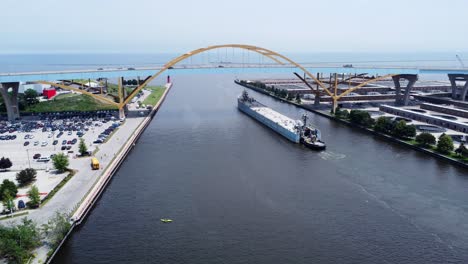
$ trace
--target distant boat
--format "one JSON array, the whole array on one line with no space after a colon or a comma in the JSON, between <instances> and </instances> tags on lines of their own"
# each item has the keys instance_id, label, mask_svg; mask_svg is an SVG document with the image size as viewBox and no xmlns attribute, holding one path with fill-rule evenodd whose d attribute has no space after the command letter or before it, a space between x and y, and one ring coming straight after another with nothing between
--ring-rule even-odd
<instances>
[{"instance_id":1,"label":"distant boat","mask_svg":"<svg viewBox=\"0 0 468 264\"><path fill-rule=\"evenodd\" d=\"M170 223L174 221L171 219L164 218L159 220L164 223Z\"/></svg>"}]
</instances>

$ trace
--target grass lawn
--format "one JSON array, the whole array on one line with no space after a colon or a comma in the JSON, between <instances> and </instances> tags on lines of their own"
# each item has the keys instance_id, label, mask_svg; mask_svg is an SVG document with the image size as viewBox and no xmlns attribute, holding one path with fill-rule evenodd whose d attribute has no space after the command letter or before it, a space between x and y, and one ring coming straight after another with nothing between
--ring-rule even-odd
<instances>
[{"instance_id":1,"label":"grass lawn","mask_svg":"<svg viewBox=\"0 0 468 264\"><path fill-rule=\"evenodd\" d=\"M35 113L46 112L77 111L85 111L108 110L115 110L118 108L116 106L102 102L90 96L86 95L69 93L70 94L65 94L56 96L53 100L42 102L32 106L27 106L24 112L31 112Z\"/></svg>"},{"instance_id":2,"label":"grass lawn","mask_svg":"<svg viewBox=\"0 0 468 264\"><path fill-rule=\"evenodd\" d=\"M165 88L166 87L160 86L155 87L153 86L150 86L146 87L146 89L151 91L151 94L141 103L145 105L150 105L155 106L158 101L159 101L164 92Z\"/></svg>"}]
</instances>

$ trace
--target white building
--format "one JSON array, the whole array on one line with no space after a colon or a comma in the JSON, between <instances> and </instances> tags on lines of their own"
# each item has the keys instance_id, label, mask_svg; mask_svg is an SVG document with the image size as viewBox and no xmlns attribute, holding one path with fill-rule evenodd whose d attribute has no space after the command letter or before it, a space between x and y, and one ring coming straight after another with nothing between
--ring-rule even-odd
<instances>
[{"instance_id":1,"label":"white building","mask_svg":"<svg viewBox=\"0 0 468 264\"><path fill-rule=\"evenodd\" d=\"M18 93L24 93L26 90L31 89L35 90L38 94L42 94L44 89L48 89L52 86L51 85L41 84L27 84L21 83L19 87Z\"/></svg>"}]
</instances>

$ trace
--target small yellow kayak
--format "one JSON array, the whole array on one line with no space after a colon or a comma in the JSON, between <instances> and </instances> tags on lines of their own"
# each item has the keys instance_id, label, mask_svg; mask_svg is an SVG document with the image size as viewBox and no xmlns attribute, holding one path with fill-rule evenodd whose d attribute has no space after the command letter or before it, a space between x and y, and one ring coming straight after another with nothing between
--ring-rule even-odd
<instances>
[{"instance_id":1,"label":"small yellow kayak","mask_svg":"<svg viewBox=\"0 0 468 264\"><path fill-rule=\"evenodd\" d=\"M166 223L170 223L174 220L170 219L162 218L164 219L160 219L161 222Z\"/></svg>"}]
</instances>

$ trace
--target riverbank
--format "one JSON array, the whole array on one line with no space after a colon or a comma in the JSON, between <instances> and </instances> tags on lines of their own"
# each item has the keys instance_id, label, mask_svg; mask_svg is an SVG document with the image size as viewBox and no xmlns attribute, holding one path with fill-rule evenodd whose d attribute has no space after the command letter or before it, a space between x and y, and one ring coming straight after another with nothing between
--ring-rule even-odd
<instances>
[{"instance_id":1,"label":"riverbank","mask_svg":"<svg viewBox=\"0 0 468 264\"><path fill-rule=\"evenodd\" d=\"M65 236L60 244L52 251L54 252L48 254L48 250L38 250L37 255L33 262L36 263L41 263L41 259L46 259L45 263L50 263L53 258L72 233L75 227L76 227L82 223L100 197L115 173L135 145L139 138L151 121L164 101L172 86L172 84L167 84L165 89L159 101L151 110L147 117L140 123L110 162L99 178L93 185L71 215L70 219L72 223L70 230Z\"/></svg>"},{"instance_id":2,"label":"riverbank","mask_svg":"<svg viewBox=\"0 0 468 264\"><path fill-rule=\"evenodd\" d=\"M420 147L412 144L405 141L373 130L365 127L359 126L346 120L340 119L336 117L327 111L319 110L315 109L312 107L291 101L284 98L279 97L268 92L264 90L254 86L247 83L242 83L238 80L235 80L235 83L239 85L253 90L258 92L272 97L283 102L294 105L297 107L310 111L319 115L338 122L347 126L357 129L366 133L371 134L385 140L412 148L413 149L440 159L455 165L468 169L468 164L431 150Z\"/></svg>"}]
</instances>

